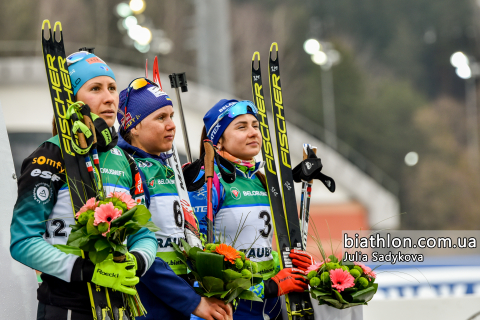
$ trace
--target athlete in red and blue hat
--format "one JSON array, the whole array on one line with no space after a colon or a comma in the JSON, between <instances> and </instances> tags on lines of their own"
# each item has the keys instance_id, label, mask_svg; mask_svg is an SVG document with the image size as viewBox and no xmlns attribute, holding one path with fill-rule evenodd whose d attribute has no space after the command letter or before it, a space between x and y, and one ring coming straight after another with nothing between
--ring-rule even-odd
<instances>
[{"instance_id":1,"label":"athlete in red and blue hat","mask_svg":"<svg viewBox=\"0 0 480 320\"><path fill-rule=\"evenodd\" d=\"M165 163L168 156L164 153L171 150L176 128L173 118L173 109L171 100L167 94L159 89L156 84L145 78L137 78L127 88L120 93L120 100L118 118L120 125L120 136L118 146L133 156L137 165L140 169L145 181L144 187L147 206L152 214L152 220L160 229L156 234L158 245L155 261L136 287L148 314L141 319L189 319L191 314L210 320L231 319L231 309L221 301L214 298L201 298L185 280L187 269L177 256L173 248L172 243L180 244L180 239L184 238L184 221L179 197L175 183L174 171Z\"/></svg>"}]
</instances>

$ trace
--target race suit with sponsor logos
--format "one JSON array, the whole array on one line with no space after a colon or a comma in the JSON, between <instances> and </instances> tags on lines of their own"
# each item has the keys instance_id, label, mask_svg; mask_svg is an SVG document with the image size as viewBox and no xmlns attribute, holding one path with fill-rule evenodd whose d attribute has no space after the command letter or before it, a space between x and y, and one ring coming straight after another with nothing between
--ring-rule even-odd
<instances>
[{"instance_id":1,"label":"race suit with sponsor logos","mask_svg":"<svg viewBox=\"0 0 480 320\"><path fill-rule=\"evenodd\" d=\"M158 156L149 154L142 150L131 145L119 136L118 145L126 152L132 155L141 172L144 183L145 196L146 202L152 215L152 221L161 229L155 233L158 242L157 251L157 257L152 266L140 280L140 283L136 286L142 302L148 312L144 320L183 319L190 319L190 315L199 304L201 298L185 280L187 271L185 266L177 257L173 249L172 243L180 244L180 239L184 237L184 219L175 182L174 171L166 165L164 154Z\"/></svg>"},{"instance_id":2,"label":"race suit with sponsor logos","mask_svg":"<svg viewBox=\"0 0 480 320\"><path fill-rule=\"evenodd\" d=\"M42 272L43 284L39 287L37 296L39 301L44 304L67 308L77 312L91 313L90 302L86 284L82 281L81 277L84 260L68 250L66 243L71 230L70 225L75 224L68 187L66 181L64 161L60 149L58 136L54 136L36 149L22 164L21 175L18 181L18 197L14 209L11 226L11 242L10 249L12 257L25 265ZM99 157L103 182L106 195L113 191L130 193L138 203L144 198L140 174L133 160L129 160L120 148L116 147L108 151L99 153ZM139 268L144 273L150 266L155 258L156 244L154 234L147 229L142 229L134 235L128 237L127 241L128 249L137 257Z\"/></svg>"},{"instance_id":3,"label":"race suit with sponsor logos","mask_svg":"<svg viewBox=\"0 0 480 320\"><path fill-rule=\"evenodd\" d=\"M272 240L274 229L271 217L269 200L267 192L261 182L254 174L263 167L263 162L258 162L253 170L242 171L236 167L236 180L230 184L224 182L216 164L215 169L216 177L214 177L212 197L214 220L214 231L215 239L229 244L233 242L239 231L243 227L235 242L235 248L244 252L247 258L258 263L259 271L265 281L258 285L251 288L259 297L264 298L264 283L279 272L278 252L272 250ZM279 313L280 304L277 297L273 299L265 299L263 303L240 300L239 306L234 314L234 319L263 319L263 313L267 314L273 318ZM200 225L200 232L207 234L207 188L205 183L199 190L189 193L192 206ZM199 176L203 175L202 171Z\"/></svg>"},{"instance_id":4,"label":"race suit with sponsor logos","mask_svg":"<svg viewBox=\"0 0 480 320\"><path fill-rule=\"evenodd\" d=\"M174 170L155 159L134 157L137 165L144 174L149 194L150 204L149 208L152 214L152 221L161 229L155 233L158 243L157 252L157 256L164 260L178 275L186 274L187 270L185 265L178 257L173 248L172 243L180 244L180 239L185 239L184 230L184 219L179 197L175 183Z\"/></svg>"}]
</instances>

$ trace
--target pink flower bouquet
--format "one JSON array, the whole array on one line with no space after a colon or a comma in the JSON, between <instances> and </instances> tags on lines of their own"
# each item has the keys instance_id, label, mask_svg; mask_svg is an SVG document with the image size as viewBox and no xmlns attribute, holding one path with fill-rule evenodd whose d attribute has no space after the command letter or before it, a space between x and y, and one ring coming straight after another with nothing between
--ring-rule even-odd
<instances>
[{"instance_id":1,"label":"pink flower bouquet","mask_svg":"<svg viewBox=\"0 0 480 320\"><path fill-rule=\"evenodd\" d=\"M368 267L359 263L344 263L340 261L332 254L322 262L312 265L307 271L307 275L310 285L310 293L313 299L317 299L320 305L325 304L338 309L343 309L359 305L366 305L373 297L377 290L378 284L375 283L376 274Z\"/></svg>"},{"instance_id":2,"label":"pink flower bouquet","mask_svg":"<svg viewBox=\"0 0 480 320\"><path fill-rule=\"evenodd\" d=\"M112 253L114 262L123 262L126 258L127 248L125 242L127 236L135 234L142 228L147 228L153 232L160 230L154 223L150 221L151 214L145 206L135 202L129 194L117 192L112 192L103 200L98 200L94 198L89 199L85 204L75 215L77 222L75 225L70 225L72 230L67 241L67 246L80 249L86 252L91 261L95 264L102 262ZM125 301L128 306L131 313L132 317L142 316L146 313L137 292L135 295L123 294Z\"/></svg>"},{"instance_id":3,"label":"pink flower bouquet","mask_svg":"<svg viewBox=\"0 0 480 320\"><path fill-rule=\"evenodd\" d=\"M115 261L120 262L124 260L127 249L124 243L127 237L136 233L144 227L153 232L160 230L150 220L151 214L145 206L136 203L129 194L118 192L112 192L103 200L98 201L94 198L89 199L81 209L75 215L78 223L70 226L72 229L66 245L88 252L88 256L93 263L96 264L103 261L112 253Z\"/></svg>"}]
</instances>

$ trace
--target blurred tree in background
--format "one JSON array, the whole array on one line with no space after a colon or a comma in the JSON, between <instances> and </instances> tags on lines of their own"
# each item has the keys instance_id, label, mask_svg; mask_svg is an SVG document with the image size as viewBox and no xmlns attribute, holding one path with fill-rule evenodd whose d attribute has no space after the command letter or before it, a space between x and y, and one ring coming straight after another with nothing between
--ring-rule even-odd
<instances>
[{"instance_id":1,"label":"blurred tree in background","mask_svg":"<svg viewBox=\"0 0 480 320\"><path fill-rule=\"evenodd\" d=\"M469 229L478 227L480 189L478 173L471 171L466 162L464 85L448 62L452 53L460 50L476 57L479 47L479 6L474 0L329 0L231 0L231 25L235 88L234 94L244 99L251 99L250 66L253 51L260 51L264 69L267 63L269 46L274 41L279 43L285 106L318 124L323 124L321 79L320 69L303 50L303 42L311 37L332 43L341 56L341 62L332 68L338 136L382 169L400 184L400 198L404 228L460 228ZM119 0L19 0L0 2L0 56L41 54L40 26L43 19L63 21L67 52L74 52L81 46L95 46L98 54L109 61L142 67L146 57L152 58L153 54L143 54L128 45L128 38L119 26L119 17L113 13ZM194 0L146 0L147 9L141 16L143 25L162 30L175 44L169 54L159 57L161 72L187 71L189 80L196 81ZM418 151L421 161L414 167L406 167L403 156L410 151Z\"/></svg>"}]
</instances>

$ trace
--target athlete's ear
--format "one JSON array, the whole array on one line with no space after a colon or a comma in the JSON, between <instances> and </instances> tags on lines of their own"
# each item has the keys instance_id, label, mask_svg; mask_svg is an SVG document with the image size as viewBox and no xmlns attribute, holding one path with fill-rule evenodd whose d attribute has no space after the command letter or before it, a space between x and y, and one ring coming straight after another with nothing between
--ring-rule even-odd
<instances>
[{"instance_id":1,"label":"athlete's ear","mask_svg":"<svg viewBox=\"0 0 480 320\"><path fill-rule=\"evenodd\" d=\"M140 128L138 128L141 124L140 122L139 124L130 130L130 132L131 132L133 136L137 136L139 135L139 131L138 129Z\"/></svg>"},{"instance_id":2,"label":"athlete's ear","mask_svg":"<svg viewBox=\"0 0 480 320\"><path fill-rule=\"evenodd\" d=\"M223 136L222 136L217 143L216 146L219 152L222 148L223 138Z\"/></svg>"}]
</instances>

